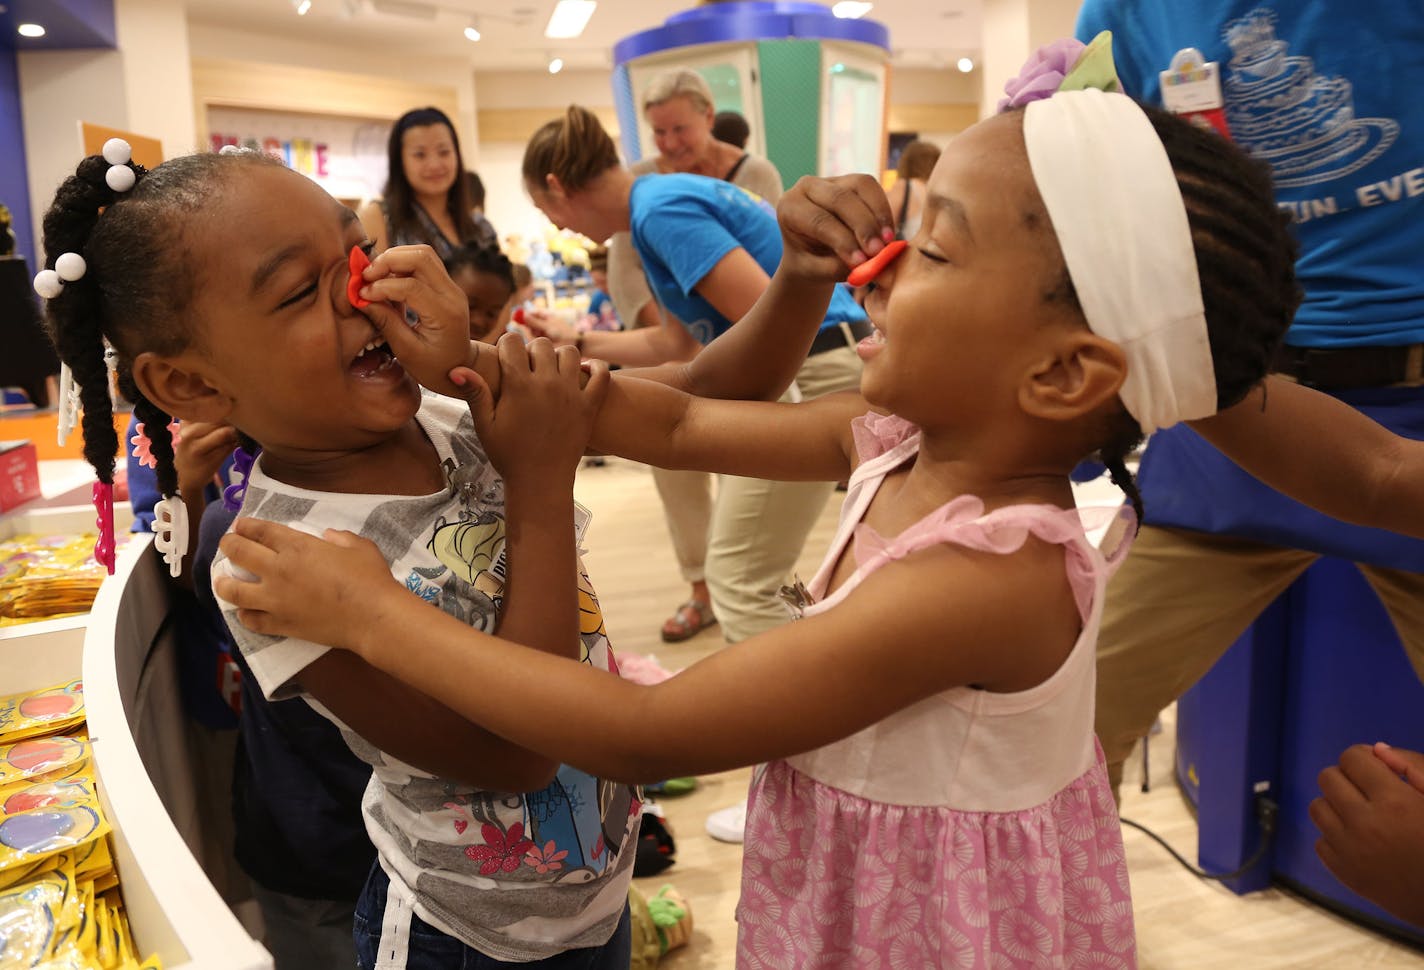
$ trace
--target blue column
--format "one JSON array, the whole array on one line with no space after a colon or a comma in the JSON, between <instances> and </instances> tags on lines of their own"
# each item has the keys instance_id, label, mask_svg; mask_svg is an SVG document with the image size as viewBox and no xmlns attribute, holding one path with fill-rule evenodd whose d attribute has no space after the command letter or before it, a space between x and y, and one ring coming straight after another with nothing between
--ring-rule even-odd
<instances>
[{"instance_id":1,"label":"blue column","mask_svg":"<svg viewBox=\"0 0 1424 970\"><path fill-rule=\"evenodd\" d=\"M16 51L0 48L0 202L8 207L12 215L13 228L17 241L17 254L25 257L32 269L38 267L38 254L31 228L31 216Z\"/></svg>"}]
</instances>

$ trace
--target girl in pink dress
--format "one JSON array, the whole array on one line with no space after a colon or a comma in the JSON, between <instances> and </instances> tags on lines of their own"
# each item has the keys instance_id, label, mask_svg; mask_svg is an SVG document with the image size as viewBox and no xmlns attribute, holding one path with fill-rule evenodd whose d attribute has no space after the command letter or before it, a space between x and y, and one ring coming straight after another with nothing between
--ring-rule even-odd
<instances>
[{"instance_id":1,"label":"girl in pink dress","mask_svg":"<svg viewBox=\"0 0 1424 970\"><path fill-rule=\"evenodd\" d=\"M326 542L253 519L242 522L223 550L261 580L219 587L253 628L341 645L516 743L608 778L647 780L767 762L754 783L747 828L737 963L742 968L1134 967L1133 915L1118 822L1093 734L1094 646L1106 579L1115 562L1087 541L1067 476L1079 460L1098 455L1136 506L1140 503L1123 458L1151 429L1190 419L1205 431L1261 420L1266 365L1296 306L1291 244L1272 200L1269 176L1221 138L1112 93L1074 90L985 121L955 138L932 173L923 223L908 250L883 271L865 305L878 331L858 347L865 366L861 390L796 405L692 399L665 385L614 377L591 436L592 447L663 465L783 479L850 480L840 531L812 584L787 590L801 619L717 653L666 682L647 688L473 631L415 603L364 539L330 532ZM763 299L791 306L829 298L829 282L880 250L887 205L871 179L804 180L780 206L787 253ZM499 419L480 380L467 370L479 421ZM525 367L522 349L500 345L502 366ZM541 715L532 699L579 698ZM558 198L564 214L581 204L576 193Z\"/></svg>"}]
</instances>

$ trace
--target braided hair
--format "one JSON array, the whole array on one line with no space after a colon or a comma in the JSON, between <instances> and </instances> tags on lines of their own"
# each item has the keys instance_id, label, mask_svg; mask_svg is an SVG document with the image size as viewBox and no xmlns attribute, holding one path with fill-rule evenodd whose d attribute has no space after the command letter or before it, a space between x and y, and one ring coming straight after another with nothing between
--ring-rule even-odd
<instances>
[{"instance_id":1,"label":"braided hair","mask_svg":"<svg viewBox=\"0 0 1424 970\"><path fill-rule=\"evenodd\" d=\"M468 243L455 250L443 260L447 272L452 276L461 269L468 268L477 273L493 276L505 284L511 296L515 291L516 285L513 265L506 255L494 246L483 246L473 243Z\"/></svg>"},{"instance_id":2,"label":"braided hair","mask_svg":"<svg viewBox=\"0 0 1424 970\"><path fill-rule=\"evenodd\" d=\"M1288 230L1289 217L1276 206L1270 169L1221 136L1161 109L1141 105L1167 152L1185 207L1196 260L1216 383L1218 412L1239 403L1267 374L1303 295L1293 272L1298 246ZM1124 409L1111 423L1096 456L1108 469L1112 482L1124 491L1141 521L1144 503L1125 459L1144 439L1139 425ZM1081 312L1075 289L1065 267L1062 278L1044 295L1047 302L1066 302Z\"/></svg>"},{"instance_id":3,"label":"braided hair","mask_svg":"<svg viewBox=\"0 0 1424 970\"><path fill-rule=\"evenodd\" d=\"M105 362L106 343L117 352L118 391L132 403L150 441L159 488L165 497L176 495L178 486L168 414L144 396L132 377L132 361L145 350L169 356L185 350L192 335L183 323L194 294L194 277L184 258L184 224L210 204L215 187L243 165L281 163L254 152L229 154L194 154L170 160L151 170L130 162L137 182L128 192L114 192L104 179L110 164L100 154L85 158L59 188L43 222L45 266L52 268L60 255L69 251L83 255L87 271L46 304L46 327L62 361L69 366L80 389L84 454L100 481L112 485L119 442L113 424L108 372Z\"/></svg>"}]
</instances>

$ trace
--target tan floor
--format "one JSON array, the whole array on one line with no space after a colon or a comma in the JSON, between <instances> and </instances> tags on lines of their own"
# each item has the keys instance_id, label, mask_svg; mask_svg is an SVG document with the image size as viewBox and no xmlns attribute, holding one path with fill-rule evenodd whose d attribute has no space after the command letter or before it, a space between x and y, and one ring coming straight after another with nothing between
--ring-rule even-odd
<instances>
[{"instance_id":1,"label":"tan floor","mask_svg":"<svg viewBox=\"0 0 1424 970\"><path fill-rule=\"evenodd\" d=\"M1424 967L1424 954L1391 942L1285 892L1274 889L1242 897L1191 876L1146 837L1128 828L1125 833L1138 925L1140 965L1146 970L1317 970ZM715 626L682 645L663 644L657 634L662 621L688 590L678 577L651 476L644 467L610 458L604 467L580 469L575 494L594 514L587 542L589 571L599 595L612 642L619 652L652 653L667 669L680 669L723 645ZM670 881L691 901L696 929L691 946L668 955L662 965L667 970L709 970L733 967L735 942L734 910L738 892L740 847L716 842L702 828L707 814L744 796L751 772L740 770L703 778L694 794L661 801L677 842L677 861L664 875L642 881L649 896ZM1195 856L1195 824L1170 777L1174 737L1169 711L1165 731L1152 741L1152 792L1141 794L1141 758L1130 761L1123 814L1153 828L1190 858ZM835 495L808 543L798 569L808 580L833 534L840 494Z\"/></svg>"}]
</instances>

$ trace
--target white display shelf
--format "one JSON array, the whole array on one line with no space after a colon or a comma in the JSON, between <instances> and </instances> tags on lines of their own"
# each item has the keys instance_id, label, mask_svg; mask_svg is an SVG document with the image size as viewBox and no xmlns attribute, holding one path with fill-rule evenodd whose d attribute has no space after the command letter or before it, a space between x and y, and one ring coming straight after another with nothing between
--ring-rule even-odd
<instances>
[{"instance_id":1,"label":"white display shelf","mask_svg":"<svg viewBox=\"0 0 1424 970\"><path fill-rule=\"evenodd\" d=\"M101 804L113 828L114 857L135 942L142 955L157 953L168 970L272 970L272 958L247 932L218 893L188 845L203 843L204 818L192 790L200 771L185 740L186 727L173 660L176 642L167 623L170 596L164 567L152 548L150 536L135 537L119 552L115 574L105 580L89 614L0 628L0 694L28 691L82 677ZM0 516L0 538L29 533L48 534L94 531L92 506L45 507L30 505ZM48 462L41 465L45 497L61 495L90 479L83 462ZM116 504L116 529L126 532L131 521L127 503Z\"/></svg>"},{"instance_id":2,"label":"white display shelf","mask_svg":"<svg viewBox=\"0 0 1424 970\"><path fill-rule=\"evenodd\" d=\"M164 568L146 536L129 544L120 554L115 575L105 581L94 604L84 637L82 670L88 719L103 807L113 826L114 857L136 946L142 955L157 952L167 970L272 970L272 958L248 933L210 882L170 813L176 811L189 839L201 841L202 813L193 811L192 784L198 773L184 743L185 723L169 639L164 638L169 593Z\"/></svg>"}]
</instances>

